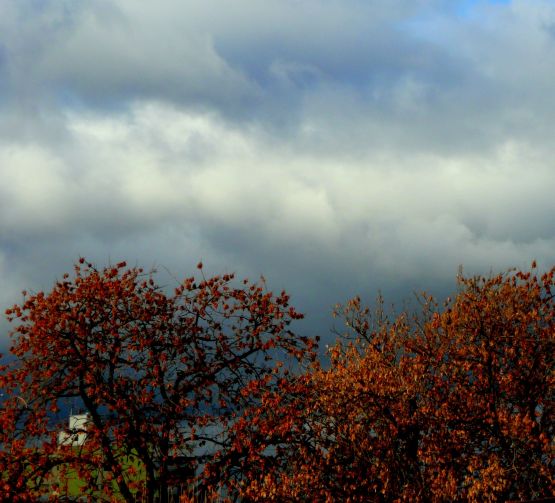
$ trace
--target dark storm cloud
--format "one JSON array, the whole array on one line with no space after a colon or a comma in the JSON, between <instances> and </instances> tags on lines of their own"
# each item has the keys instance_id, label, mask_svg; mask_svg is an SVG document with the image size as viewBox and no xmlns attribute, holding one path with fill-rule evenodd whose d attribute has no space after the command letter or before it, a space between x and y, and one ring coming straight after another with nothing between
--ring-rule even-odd
<instances>
[{"instance_id":1,"label":"dark storm cloud","mask_svg":"<svg viewBox=\"0 0 555 503\"><path fill-rule=\"evenodd\" d=\"M82 254L101 265L123 259L147 267L158 266L166 283L174 281L165 268L179 276L189 274L200 257L212 272L232 271L255 278L264 273L271 288L289 290L309 315L308 331L325 331L330 306L360 292L370 301L379 289L396 301L420 288L447 295L460 263L471 273L528 265L534 257L544 266L554 263L555 228L553 224L555 173L554 129L555 107L550 84L555 80L555 7L548 1L479 2L270 0L265 2L170 1L150 2L96 0L85 2L7 0L0 4L0 238L1 306L17 301L20 289L46 289Z\"/></svg>"}]
</instances>

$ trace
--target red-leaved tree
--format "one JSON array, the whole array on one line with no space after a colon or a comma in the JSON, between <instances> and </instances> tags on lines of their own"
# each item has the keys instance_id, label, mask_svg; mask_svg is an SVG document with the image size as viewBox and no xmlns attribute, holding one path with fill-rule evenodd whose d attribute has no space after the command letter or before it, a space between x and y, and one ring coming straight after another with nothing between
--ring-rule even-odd
<instances>
[{"instance_id":1,"label":"red-leaved tree","mask_svg":"<svg viewBox=\"0 0 555 503\"><path fill-rule=\"evenodd\" d=\"M244 282L236 286L232 275L185 279L170 296L139 268L127 268L125 263L99 270L81 259L72 276L66 275L49 292L26 295L23 303L6 311L14 325L12 353L16 359L0 367L0 390L4 396L0 410L0 500L31 501L63 493L69 477L78 478L83 494L93 500L164 501L170 487L178 485L187 492L218 490L223 480L213 470L203 477L202 468L220 464L229 468L240 461L233 449L239 439L235 429L245 410L258 403L263 392L275 389L287 376L277 359L302 362L312 359L315 343L290 331L291 322L303 317L289 305L288 295L267 293L263 284ZM61 431L67 430L67 420L54 421L65 400L80 406L90 419L83 432L87 440L79 446L59 440Z\"/></svg>"}]
</instances>

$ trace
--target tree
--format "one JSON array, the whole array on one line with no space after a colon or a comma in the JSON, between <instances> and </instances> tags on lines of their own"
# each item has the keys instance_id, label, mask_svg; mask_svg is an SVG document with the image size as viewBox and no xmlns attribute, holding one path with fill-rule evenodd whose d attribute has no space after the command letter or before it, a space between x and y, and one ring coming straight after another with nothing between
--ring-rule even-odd
<instances>
[{"instance_id":1,"label":"tree","mask_svg":"<svg viewBox=\"0 0 555 503\"><path fill-rule=\"evenodd\" d=\"M5 396L0 413L0 500L34 501L42 495L54 496L69 473L84 481L83 493L93 500L116 498L125 500L164 501L167 487L178 483L193 491L206 486L200 470L212 461L232 465L231 448L235 441L234 427L247 409L258 402L263 391L274 389L286 375L277 357L303 362L312 359L315 342L290 332L290 323L303 317L290 304L285 291L278 295L265 291L264 285L245 281L237 287L231 275L185 279L169 296L140 268L127 268L125 263L99 270L81 258L72 278L67 274L47 293L26 294L23 303L7 310L9 320L16 323L11 351L17 359L0 367L0 389ZM90 417L85 445L76 447L57 440L67 423L52 421L65 400L76 400ZM217 488L222 481L210 473L211 489Z\"/></svg>"},{"instance_id":2,"label":"tree","mask_svg":"<svg viewBox=\"0 0 555 503\"><path fill-rule=\"evenodd\" d=\"M414 317L403 313L389 320L380 309L378 316L372 316L357 297L338 309L337 315L345 321L346 331L331 350L329 369L318 365L281 391L269 391L258 407L253 407L240 424L246 438L250 439L252 464L246 463L248 482L237 488L247 500L272 501L499 501L531 499L554 496L555 312L554 268L540 277L533 273L513 271L491 277L459 278L460 292L442 306L424 295L421 312Z\"/></svg>"}]
</instances>

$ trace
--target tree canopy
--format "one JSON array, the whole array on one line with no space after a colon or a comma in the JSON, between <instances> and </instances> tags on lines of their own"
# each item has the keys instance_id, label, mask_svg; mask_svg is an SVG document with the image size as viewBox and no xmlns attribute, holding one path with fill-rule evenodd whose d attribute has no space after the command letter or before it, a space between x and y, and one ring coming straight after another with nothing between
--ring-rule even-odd
<instances>
[{"instance_id":1,"label":"tree canopy","mask_svg":"<svg viewBox=\"0 0 555 503\"><path fill-rule=\"evenodd\" d=\"M459 278L460 291L455 298L439 306L432 298L423 297L420 311L414 315L403 313L390 319L380 309L375 316L356 298L338 308L336 315L344 321L345 331L330 352L330 367L318 365L282 393L269 392L263 401L264 406L253 409L251 419L243 418L246 435L259 441L247 471L249 483L241 489L248 499L263 501L516 501L555 496L554 408L555 295L552 270L542 276L516 271L491 277ZM277 449L268 451L270 443Z\"/></svg>"},{"instance_id":2,"label":"tree canopy","mask_svg":"<svg viewBox=\"0 0 555 503\"><path fill-rule=\"evenodd\" d=\"M169 296L140 268L127 268L125 263L99 270L81 258L72 278L67 274L50 292L27 295L23 303L7 310L8 318L16 323L11 352L18 358L0 369L0 386L6 396L0 415L0 472L4 474L0 488L3 499L35 500L42 494L54 494L62 474L74 469L85 482L85 493L94 498L121 498L127 501L159 499L167 486L178 483L190 488L199 483L198 472L206 463L228 460L227 452L234 441L231 427L246 408L256 403L262 389L274 389L285 372L277 358L301 361L312 358L314 342L290 331L291 322L303 317L290 305L287 294L274 295L262 285L247 281L235 286L233 275L185 279ZM83 449L59 443L59 431L67 428L67 421L52 425L52 415L59 411L63 399L75 399L90 417ZM128 457L136 459L145 476L135 477ZM221 481L211 479L215 488Z\"/></svg>"},{"instance_id":3,"label":"tree canopy","mask_svg":"<svg viewBox=\"0 0 555 503\"><path fill-rule=\"evenodd\" d=\"M0 495L3 500L34 501L42 495L53 496L70 472L78 474L89 499L163 501L165 488L178 484L185 488L183 502L196 491L232 501L503 501L554 497L555 268L545 273L514 271L488 277L460 277L458 294L441 304L424 294L416 312L388 316L380 306L371 312L357 296L333 312L343 326L325 359L316 359L316 341L291 332L291 323L302 318L283 291L279 296L266 291L264 283L236 282L232 275L184 279L171 296L158 286L151 275L123 263L100 270L81 259L72 277L67 275L48 293L27 294L23 303L7 310L14 324L12 353L17 359L0 367L0 388L6 396L0 410ZM64 400L77 400L90 417L84 445L77 447L59 441L59 434L68 424L52 421Z\"/></svg>"}]
</instances>

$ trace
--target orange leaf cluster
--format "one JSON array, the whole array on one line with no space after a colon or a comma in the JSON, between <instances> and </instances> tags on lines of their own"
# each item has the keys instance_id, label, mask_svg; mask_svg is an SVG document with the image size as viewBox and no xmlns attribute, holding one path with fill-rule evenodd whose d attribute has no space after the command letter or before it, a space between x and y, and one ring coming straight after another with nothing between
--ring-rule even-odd
<instances>
[{"instance_id":1,"label":"orange leaf cluster","mask_svg":"<svg viewBox=\"0 0 555 503\"><path fill-rule=\"evenodd\" d=\"M257 441L243 481L235 490L249 501L494 501L523 500L554 496L554 364L555 336L554 269L542 276L514 271L493 277L460 278L460 293L441 309L431 298L423 297L420 312L412 316L405 313L390 319L380 309L375 317L355 298L335 313L344 320L347 330L329 353L330 367L317 366L277 394L269 394L242 427L250 442Z\"/></svg>"}]
</instances>

